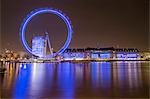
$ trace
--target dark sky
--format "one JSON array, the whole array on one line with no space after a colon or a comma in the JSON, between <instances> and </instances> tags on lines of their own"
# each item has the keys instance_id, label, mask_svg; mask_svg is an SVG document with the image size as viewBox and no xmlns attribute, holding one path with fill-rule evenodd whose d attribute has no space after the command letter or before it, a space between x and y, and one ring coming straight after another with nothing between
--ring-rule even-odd
<instances>
[{"instance_id":1,"label":"dark sky","mask_svg":"<svg viewBox=\"0 0 150 99\"><path fill-rule=\"evenodd\" d=\"M71 43L69 47L74 48L97 47L116 47L118 46L124 48L137 48L141 50L148 50L148 38L149 40L148 31L148 17L149 19L148 12L148 0L1 0L2 8L1 6L2 16L2 49L6 48L19 51L24 49L21 43L19 36L19 29L23 20L29 12L33 10L38 8L47 7L59 9L68 16L73 26L73 31L74 31ZM56 49L60 48L63 44L67 35L66 27L62 20L54 15L48 14L44 14L35 17L29 24L27 28L26 35L27 41L28 39L29 45L34 35L44 35L44 32L48 31L53 48Z\"/></svg>"}]
</instances>

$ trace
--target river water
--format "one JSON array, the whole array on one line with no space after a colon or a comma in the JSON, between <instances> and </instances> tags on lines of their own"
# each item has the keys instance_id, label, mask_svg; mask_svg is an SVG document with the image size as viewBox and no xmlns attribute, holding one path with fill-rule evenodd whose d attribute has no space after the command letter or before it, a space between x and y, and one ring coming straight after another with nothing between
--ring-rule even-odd
<instances>
[{"instance_id":1,"label":"river water","mask_svg":"<svg viewBox=\"0 0 150 99\"><path fill-rule=\"evenodd\" d=\"M106 99L115 98L137 98L148 99L149 97L149 86L150 88L149 79L149 72L150 62L144 62L136 61L138 62L131 61L127 62L97 62L75 63L68 62L60 63L32 63L28 64L18 63L6 63L5 66L7 68L7 72L4 74L0 73L0 98L4 98L25 99L37 99L42 98L53 99L83 99L81 98L88 99L97 99L102 98L100 99L108 98Z\"/></svg>"}]
</instances>

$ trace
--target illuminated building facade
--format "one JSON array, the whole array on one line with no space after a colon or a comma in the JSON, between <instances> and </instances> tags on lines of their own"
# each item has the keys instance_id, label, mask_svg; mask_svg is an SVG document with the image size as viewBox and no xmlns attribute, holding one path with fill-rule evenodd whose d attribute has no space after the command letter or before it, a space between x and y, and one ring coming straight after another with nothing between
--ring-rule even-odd
<instances>
[{"instance_id":1,"label":"illuminated building facade","mask_svg":"<svg viewBox=\"0 0 150 99\"><path fill-rule=\"evenodd\" d=\"M32 41L32 53L35 55L39 56L41 58L45 56L46 54L46 42L45 37L41 36L37 36L33 38Z\"/></svg>"},{"instance_id":2,"label":"illuminated building facade","mask_svg":"<svg viewBox=\"0 0 150 99\"><path fill-rule=\"evenodd\" d=\"M64 52L62 56L64 60L136 60L140 59L140 54L138 50L136 49L129 49L123 48L125 49L121 48L123 49L107 48L88 48L84 49L68 49Z\"/></svg>"}]
</instances>

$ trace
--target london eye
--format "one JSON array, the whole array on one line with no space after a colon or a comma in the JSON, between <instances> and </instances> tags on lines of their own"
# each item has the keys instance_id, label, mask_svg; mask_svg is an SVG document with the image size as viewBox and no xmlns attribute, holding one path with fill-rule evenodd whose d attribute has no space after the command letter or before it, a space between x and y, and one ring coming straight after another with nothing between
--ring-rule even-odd
<instances>
[{"instance_id":1,"label":"london eye","mask_svg":"<svg viewBox=\"0 0 150 99\"><path fill-rule=\"evenodd\" d=\"M46 13L53 14L57 16L62 19L65 24L67 28L67 38L64 44L58 51L53 53L51 47L50 41L48 37L48 33L46 33L47 37L46 35L46 40L48 41L48 45L50 49L48 50L50 50L50 54L47 54L42 57L45 58L51 58L61 54L66 50L69 45L71 41L72 35L73 32L71 23L67 16L64 14L59 10L54 9L50 8L38 8L40 9L36 9L32 11L32 12L27 15L22 24L20 28L20 35L21 41L24 47L28 52L34 56L41 57L37 54L33 53L32 48L29 46L25 37L25 31L28 24L33 18L35 16Z\"/></svg>"}]
</instances>

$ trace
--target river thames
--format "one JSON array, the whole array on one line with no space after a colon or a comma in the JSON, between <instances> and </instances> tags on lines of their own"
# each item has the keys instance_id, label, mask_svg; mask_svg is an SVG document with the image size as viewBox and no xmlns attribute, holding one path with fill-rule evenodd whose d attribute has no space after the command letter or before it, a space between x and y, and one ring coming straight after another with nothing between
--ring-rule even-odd
<instances>
[{"instance_id":1,"label":"river thames","mask_svg":"<svg viewBox=\"0 0 150 99\"><path fill-rule=\"evenodd\" d=\"M1 98L27 99L36 99L40 98L55 99L82 99L80 98L89 99L95 99L103 98L101 99L108 98L106 99L115 98L136 98L149 99L149 86L150 88L149 79L149 72L150 62L129 61L127 62L96 62L74 63L69 62L55 63L31 63L27 64L21 63L6 63L5 66L7 68L7 72L5 74L1 73L0 76L0 94Z\"/></svg>"}]
</instances>

